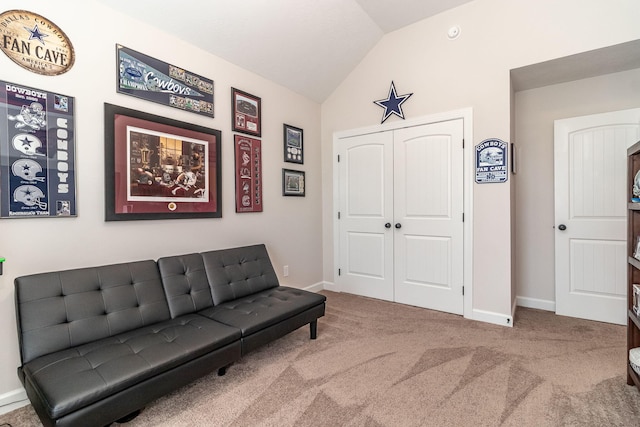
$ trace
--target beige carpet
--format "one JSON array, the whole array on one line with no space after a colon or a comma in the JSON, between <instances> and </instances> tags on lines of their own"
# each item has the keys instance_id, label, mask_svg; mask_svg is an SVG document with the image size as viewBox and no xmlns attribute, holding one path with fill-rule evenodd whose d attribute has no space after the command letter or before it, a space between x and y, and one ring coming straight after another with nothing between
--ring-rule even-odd
<instances>
[{"instance_id":1,"label":"beige carpet","mask_svg":"<svg viewBox=\"0 0 640 427\"><path fill-rule=\"evenodd\" d=\"M328 296L326 316L319 320L318 339L310 342L306 327L252 353L230 367L224 378L212 374L150 405L129 426L369 426L640 426L640 392L626 384L626 327L557 316L549 312L521 308L517 310L514 329L467 320L457 316L345 294L323 292ZM14 427L41 425L31 407L27 406L0 417L0 425L6 421Z\"/></svg>"}]
</instances>

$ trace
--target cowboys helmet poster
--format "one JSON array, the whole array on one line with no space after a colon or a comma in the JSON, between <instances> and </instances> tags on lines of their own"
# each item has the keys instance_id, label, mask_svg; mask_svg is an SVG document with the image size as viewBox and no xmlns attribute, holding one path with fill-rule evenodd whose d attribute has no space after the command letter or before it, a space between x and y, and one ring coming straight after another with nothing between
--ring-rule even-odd
<instances>
[{"instance_id":1,"label":"cowboys helmet poster","mask_svg":"<svg viewBox=\"0 0 640 427\"><path fill-rule=\"evenodd\" d=\"M32 88L0 80L0 218L51 217L76 216L75 154L74 133L74 98L69 96Z\"/></svg>"}]
</instances>

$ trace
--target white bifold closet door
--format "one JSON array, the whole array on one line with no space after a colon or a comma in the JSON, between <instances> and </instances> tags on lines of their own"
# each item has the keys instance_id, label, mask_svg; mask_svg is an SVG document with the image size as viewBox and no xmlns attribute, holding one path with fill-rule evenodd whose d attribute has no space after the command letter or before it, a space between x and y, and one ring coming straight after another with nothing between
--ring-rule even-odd
<instances>
[{"instance_id":1,"label":"white bifold closet door","mask_svg":"<svg viewBox=\"0 0 640 427\"><path fill-rule=\"evenodd\" d=\"M463 314L463 142L463 121L454 120L344 138L340 138L339 155L339 275L336 281L342 291L458 314Z\"/></svg>"}]
</instances>

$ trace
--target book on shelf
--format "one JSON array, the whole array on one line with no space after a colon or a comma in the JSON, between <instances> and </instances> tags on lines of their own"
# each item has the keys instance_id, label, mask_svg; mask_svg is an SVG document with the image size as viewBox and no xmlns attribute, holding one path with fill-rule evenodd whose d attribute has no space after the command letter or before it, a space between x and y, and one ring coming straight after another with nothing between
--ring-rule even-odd
<instances>
[{"instance_id":1,"label":"book on shelf","mask_svg":"<svg viewBox=\"0 0 640 427\"><path fill-rule=\"evenodd\" d=\"M634 203L640 202L640 170L638 170L635 175L634 178L632 189L632 196L631 201Z\"/></svg>"},{"instance_id":2,"label":"book on shelf","mask_svg":"<svg viewBox=\"0 0 640 427\"><path fill-rule=\"evenodd\" d=\"M629 350L629 363L632 368L636 373L636 374L640 375L640 348L633 348Z\"/></svg>"},{"instance_id":3,"label":"book on shelf","mask_svg":"<svg viewBox=\"0 0 640 427\"><path fill-rule=\"evenodd\" d=\"M634 283L632 286L632 310L636 316L640 316L640 285Z\"/></svg>"}]
</instances>

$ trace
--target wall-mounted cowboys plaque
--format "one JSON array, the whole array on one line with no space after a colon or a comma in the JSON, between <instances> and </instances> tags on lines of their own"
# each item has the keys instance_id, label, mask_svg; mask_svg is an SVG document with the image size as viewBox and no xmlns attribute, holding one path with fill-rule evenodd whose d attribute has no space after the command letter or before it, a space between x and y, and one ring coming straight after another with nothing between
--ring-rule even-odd
<instances>
[{"instance_id":1,"label":"wall-mounted cowboys plaque","mask_svg":"<svg viewBox=\"0 0 640 427\"><path fill-rule=\"evenodd\" d=\"M68 71L74 65L74 49L68 37L58 26L46 18L32 12L21 10L8 10L0 14L0 49L14 62L24 68L36 73L50 76L62 74Z\"/></svg>"}]
</instances>

